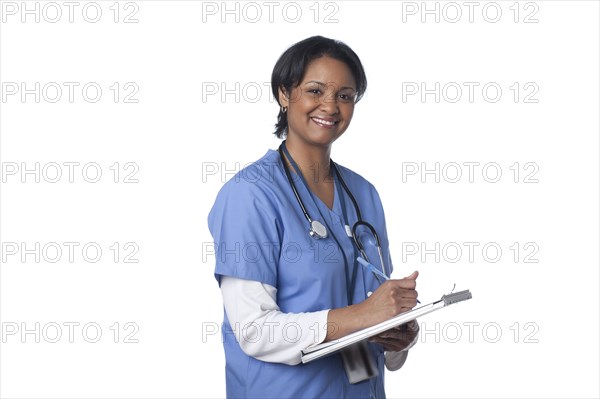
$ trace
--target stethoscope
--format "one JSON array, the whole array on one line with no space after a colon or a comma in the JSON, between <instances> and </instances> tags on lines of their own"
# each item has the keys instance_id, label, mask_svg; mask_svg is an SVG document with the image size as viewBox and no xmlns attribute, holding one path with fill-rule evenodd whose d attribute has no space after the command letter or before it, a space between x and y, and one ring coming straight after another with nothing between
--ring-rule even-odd
<instances>
[{"instance_id":1,"label":"stethoscope","mask_svg":"<svg viewBox=\"0 0 600 399\"><path fill-rule=\"evenodd\" d=\"M382 271L385 276L389 277L383 258L383 253L379 236L374 227L369 223L363 220L358 203L343 178L336 164L330 158L330 165L337 177L339 182L353 204L358 220L354 224L351 229L346 224L346 229L348 234L352 239L363 259L370 263L364 247L361 241L358 237L357 230L360 226L366 227L374 237ZM287 149L284 140L278 150L281 158L285 173L298 203L304 215L310 226L309 235L315 239L323 239L328 237L328 233L326 227L320 222L311 218L298 192L283 154L285 155L295 169L306 188L309 189L297 165L292 158ZM375 277L381 282L380 277L374 273ZM339 201L343 204L341 197Z\"/></svg>"}]
</instances>

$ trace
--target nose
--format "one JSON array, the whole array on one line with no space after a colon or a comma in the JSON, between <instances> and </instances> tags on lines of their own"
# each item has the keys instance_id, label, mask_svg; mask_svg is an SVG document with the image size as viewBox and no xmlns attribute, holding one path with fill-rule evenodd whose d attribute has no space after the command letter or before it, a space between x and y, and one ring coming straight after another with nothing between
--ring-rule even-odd
<instances>
[{"instance_id":1,"label":"nose","mask_svg":"<svg viewBox=\"0 0 600 399\"><path fill-rule=\"evenodd\" d=\"M336 93L327 93L327 95L323 96L320 104L319 109L323 112L329 115L333 115L339 113L339 108Z\"/></svg>"}]
</instances>

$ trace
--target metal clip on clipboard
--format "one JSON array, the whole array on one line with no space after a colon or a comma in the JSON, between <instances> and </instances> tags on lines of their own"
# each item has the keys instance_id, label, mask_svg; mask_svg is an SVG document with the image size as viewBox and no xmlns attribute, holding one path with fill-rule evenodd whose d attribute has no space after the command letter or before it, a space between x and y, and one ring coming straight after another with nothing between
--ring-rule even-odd
<instances>
[{"instance_id":1,"label":"metal clip on clipboard","mask_svg":"<svg viewBox=\"0 0 600 399\"><path fill-rule=\"evenodd\" d=\"M433 312L449 305L464 301L473 298L469 290L464 290L459 292L443 295L440 300L424 305L407 312L402 313L392 318L374 326L355 332L337 340L326 342L302 350L301 363L307 363L325 356L331 355L339 350L349 347L368 338L415 319L426 314ZM364 373L365 375L370 373Z\"/></svg>"}]
</instances>

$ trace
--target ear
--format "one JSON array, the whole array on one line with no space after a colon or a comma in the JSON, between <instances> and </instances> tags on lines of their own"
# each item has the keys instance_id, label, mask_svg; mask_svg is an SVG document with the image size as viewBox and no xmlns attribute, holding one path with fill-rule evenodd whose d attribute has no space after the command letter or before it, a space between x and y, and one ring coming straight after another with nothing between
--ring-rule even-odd
<instances>
[{"instance_id":1,"label":"ear","mask_svg":"<svg viewBox=\"0 0 600 399\"><path fill-rule=\"evenodd\" d=\"M279 102L282 107L288 107L290 102L289 99L289 93L286 92L284 86L280 84L278 92L278 98Z\"/></svg>"}]
</instances>

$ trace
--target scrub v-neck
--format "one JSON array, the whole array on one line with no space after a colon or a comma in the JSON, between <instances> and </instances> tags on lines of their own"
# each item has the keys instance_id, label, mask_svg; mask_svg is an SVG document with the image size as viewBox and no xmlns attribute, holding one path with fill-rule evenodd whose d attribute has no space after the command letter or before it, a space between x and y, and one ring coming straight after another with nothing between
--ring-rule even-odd
<instances>
[{"instance_id":1,"label":"scrub v-neck","mask_svg":"<svg viewBox=\"0 0 600 399\"><path fill-rule=\"evenodd\" d=\"M337 223L341 222L342 214L341 206L340 201L340 196L337 187L337 183L338 177L333 171L333 180L334 178L333 186L334 196L333 205L330 209L321 198L320 198L314 193L310 189L307 184L305 187L310 194L322 217L323 216L328 215L328 221Z\"/></svg>"}]
</instances>

